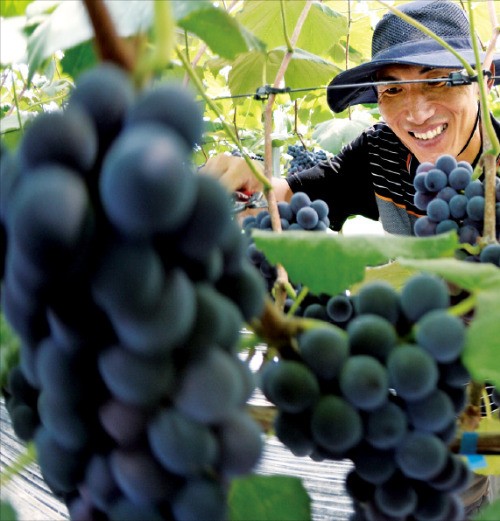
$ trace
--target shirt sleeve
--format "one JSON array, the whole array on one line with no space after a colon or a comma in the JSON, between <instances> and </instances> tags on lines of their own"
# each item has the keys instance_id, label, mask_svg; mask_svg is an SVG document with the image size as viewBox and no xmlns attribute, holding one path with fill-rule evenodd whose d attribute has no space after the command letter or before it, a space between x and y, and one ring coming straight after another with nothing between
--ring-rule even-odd
<instances>
[{"instance_id":1,"label":"shirt sleeve","mask_svg":"<svg viewBox=\"0 0 500 521\"><path fill-rule=\"evenodd\" d=\"M370 174L367 147L367 133L362 133L359 137L342 149L338 155L328 161L322 162L309 169L288 176L287 180L292 192L306 192L311 199L322 199L328 204L330 211L329 215L331 228L336 231L340 230L348 217L354 215L360 215L375 220L379 220L379 215Z\"/></svg>"}]
</instances>

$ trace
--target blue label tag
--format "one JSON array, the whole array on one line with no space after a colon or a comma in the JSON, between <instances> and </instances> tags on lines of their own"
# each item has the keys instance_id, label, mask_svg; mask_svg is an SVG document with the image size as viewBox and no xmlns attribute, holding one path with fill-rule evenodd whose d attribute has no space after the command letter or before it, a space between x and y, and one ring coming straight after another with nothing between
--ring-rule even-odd
<instances>
[{"instance_id":1,"label":"blue label tag","mask_svg":"<svg viewBox=\"0 0 500 521\"><path fill-rule=\"evenodd\" d=\"M486 458L482 455L468 455L466 457L468 465L471 470L481 469L487 467L487 465Z\"/></svg>"}]
</instances>

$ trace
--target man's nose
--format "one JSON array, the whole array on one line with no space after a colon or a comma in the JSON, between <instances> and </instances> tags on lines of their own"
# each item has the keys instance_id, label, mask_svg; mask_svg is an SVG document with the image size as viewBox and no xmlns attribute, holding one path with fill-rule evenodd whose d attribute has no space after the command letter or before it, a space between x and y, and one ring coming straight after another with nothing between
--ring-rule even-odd
<instances>
[{"instance_id":1,"label":"man's nose","mask_svg":"<svg viewBox=\"0 0 500 521\"><path fill-rule=\"evenodd\" d=\"M407 120L412 123L420 125L426 122L429 118L433 116L435 111L434 104L425 93L412 91L414 92L408 92L404 99L405 107L406 105Z\"/></svg>"}]
</instances>

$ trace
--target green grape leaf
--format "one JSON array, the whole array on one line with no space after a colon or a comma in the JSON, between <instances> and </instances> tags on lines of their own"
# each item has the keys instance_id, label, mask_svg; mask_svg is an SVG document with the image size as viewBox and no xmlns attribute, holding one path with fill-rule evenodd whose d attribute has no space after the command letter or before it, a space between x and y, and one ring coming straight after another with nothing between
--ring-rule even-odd
<instances>
[{"instance_id":1,"label":"green grape leaf","mask_svg":"<svg viewBox=\"0 0 500 521\"><path fill-rule=\"evenodd\" d=\"M401 236L381 236L367 235L343 236L324 233L312 233L308 231L289 231L282 233L254 230L252 235L258 248L263 251L267 259L274 264L279 263L283 265L293 283L307 285L313 294L327 293L333 295L347 289L353 284L363 280L366 266L380 266L398 257L423 259L451 256L458 246L458 240L455 232L432 237L421 238Z\"/></svg>"},{"instance_id":2,"label":"green grape leaf","mask_svg":"<svg viewBox=\"0 0 500 521\"><path fill-rule=\"evenodd\" d=\"M438 275L468 291L488 290L492 287L498 287L500 283L500 269L490 263L472 263L451 258L443 259L431 259L423 260L404 258L406 259L399 259L400 264L409 268L432 272Z\"/></svg>"},{"instance_id":3,"label":"green grape leaf","mask_svg":"<svg viewBox=\"0 0 500 521\"><path fill-rule=\"evenodd\" d=\"M462 357L463 362L475 380L490 383L500 387L500 365L498 361L498 345L500 337L500 282L491 287L477 292L477 300L473 319L467 329L466 343Z\"/></svg>"},{"instance_id":4,"label":"green grape leaf","mask_svg":"<svg viewBox=\"0 0 500 521\"><path fill-rule=\"evenodd\" d=\"M185 30L195 34L207 44L213 52L224 58L233 59L239 54L247 51L251 48L263 48L263 44L248 31L240 25L237 20L224 10L216 7L213 3L206 0L192 0L188 2L182 1L173 2L173 10L178 25Z\"/></svg>"},{"instance_id":5,"label":"green grape leaf","mask_svg":"<svg viewBox=\"0 0 500 521\"><path fill-rule=\"evenodd\" d=\"M93 43L90 41L86 41L65 51L64 56L61 60L61 63L64 71L76 80L82 72L96 65L98 60Z\"/></svg>"},{"instance_id":6,"label":"green grape leaf","mask_svg":"<svg viewBox=\"0 0 500 521\"><path fill-rule=\"evenodd\" d=\"M338 67L318 56L302 49L296 48L292 54L291 59L285 72L285 83L295 89L301 89L308 88L315 89L319 85L326 85L340 70ZM268 77L273 78L277 73L287 51L286 47L278 47L269 52L267 64L267 73ZM297 99L303 97L303 93L292 93L289 94L291 99Z\"/></svg>"},{"instance_id":7,"label":"green grape leaf","mask_svg":"<svg viewBox=\"0 0 500 521\"><path fill-rule=\"evenodd\" d=\"M248 28L270 48L278 47L285 44L283 24L284 22L290 37L306 4L304 0L282 3L278 0L261 0L259 1L245 2L244 8L236 16L239 22ZM347 34L347 17L325 5L318 2L314 2L303 24L296 46L297 48L306 49L312 53L324 55L328 50L328 45L332 45ZM283 22L282 8L284 16Z\"/></svg>"},{"instance_id":8,"label":"green grape leaf","mask_svg":"<svg viewBox=\"0 0 500 521\"><path fill-rule=\"evenodd\" d=\"M4 500L0 500L0 519L3 521L17 521L18 517L16 512L12 505Z\"/></svg>"},{"instance_id":9,"label":"green grape leaf","mask_svg":"<svg viewBox=\"0 0 500 521\"><path fill-rule=\"evenodd\" d=\"M277 521L307 521L311 519L311 500L300 479L294 477L277 475L267 476L254 475L236 479L232 481L229 497L229 521Z\"/></svg>"},{"instance_id":10,"label":"green grape leaf","mask_svg":"<svg viewBox=\"0 0 500 521\"><path fill-rule=\"evenodd\" d=\"M498 521L500 518L500 498L483 509L478 514L473 517L473 521Z\"/></svg>"},{"instance_id":11,"label":"green grape leaf","mask_svg":"<svg viewBox=\"0 0 500 521\"><path fill-rule=\"evenodd\" d=\"M27 6L34 0L0 0L0 12L2 17L5 18L19 16L24 14Z\"/></svg>"},{"instance_id":12,"label":"green grape leaf","mask_svg":"<svg viewBox=\"0 0 500 521\"><path fill-rule=\"evenodd\" d=\"M441 259L420 261L416 260L400 259L400 264L411 268L434 273L474 294L476 300L474 316L467 330L466 343L462 357L463 362L475 380L500 385L500 364L491 362L498 359L498 343L500 336L500 269L492 264L488 263L473 263L451 259Z\"/></svg>"},{"instance_id":13,"label":"green grape leaf","mask_svg":"<svg viewBox=\"0 0 500 521\"><path fill-rule=\"evenodd\" d=\"M363 286L377 280L384 280L393 286L396 290L400 291L408 279L410 277L415 274L415 270L401 265L398 261L394 261L380 266L366 268L364 278L362 282L358 284L354 284L351 288L351 294L356 294L362 286Z\"/></svg>"}]
</instances>

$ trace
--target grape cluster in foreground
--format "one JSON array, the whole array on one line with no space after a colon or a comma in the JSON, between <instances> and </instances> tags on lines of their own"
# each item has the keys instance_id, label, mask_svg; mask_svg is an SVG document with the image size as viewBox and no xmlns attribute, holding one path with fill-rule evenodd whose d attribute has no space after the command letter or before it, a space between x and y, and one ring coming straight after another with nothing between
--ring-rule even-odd
<instances>
[{"instance_id":1,"label":"grape cluster in foreground","mask_svg":"<svg viewBox=\"0 0 500 521\"><path fill-rule=\"evenodd\" d=\"M297 173L312 167L321 162L327 160L327 153L321 149L312 151L308 150L307 151L303 145L289 145L286 152L293 158L288 162L287 175Z\"/></svg>"},{"instance_id":2,"label":"grape cluster in foreground","mask_svg":"<svg viewBox=\"0 0 500 521\"><path fill-rule=\"evenodd\" d=\"M226 519L227 486L233 477L251 471L262 453L261 428L248 416L245 405L255 386L252 374L236 353L242 324L261 313L266 292L260 276L245 257L245 242L238 224L231 217L231 204L225 189L215 179L195 173L190 157L193 146L201 139L202 119L197 104L187 91L174 84L164 84L135 94L129 78L119 69L105 63L81 76L64 112L41 114L27 129L17 153L2 160L2 220L6 233L5 266L1 297L4 314L22 342L19 366L11 371L5 395L15 431L22 440L34 440L42 475L53 492L67 504L71 518L121 521L142 519L177 521Z\"/></svg>"},{"instance_id":3,"label":"grape cluster in foreground","mask_svg":"<svg viewBox=\"0 0 500 521\"><path fill-rule=\"evenodd\" d=\"M328 325L307 330L300 334L290 355L265 364L260 375L262 392L279 410L274 424L276 436L295 456L308 456L314 460L350 458L355 466L346 479L346 488L354 503L357 519L424 521L431 519L463 520L463 506L458 495L468 484L470 473L466 463L448 450L448 444L454 437L458 415L466 403L465 389L469 376L460 359L465 339L465 326L461 319L448 313L450 298L447 286L442 279L428 274L417 274L410 278L399 293L384 281L367 283L356 296L357 313L344 330Z\"/></svg>"},{"instance_id":4,"label":"grape cluster in foreground","mask_svg":"<svg viewBox=\"0 0 500 521\"><path fill-rule=\"evenodd\" d=\"M474 245L483 232L484 223L485 195L483 183L480 179L473 179L473 170L470 164L463 161L457 162L453 156L447 155L442 155L433 163L428 162L420 164L417 168L414 184L415 190L414 202L416 207L426 212L426 215L416 220L414 231L416 236L430 236L454 230L458 233L460 242ZM496 178L496 213L497 239L500 239L500 178ZM500 252L498 245L494 245L494 259L500 258ZM487 252L484 256L491 257L491 253Z\"/></svg>"}]
</instances>

